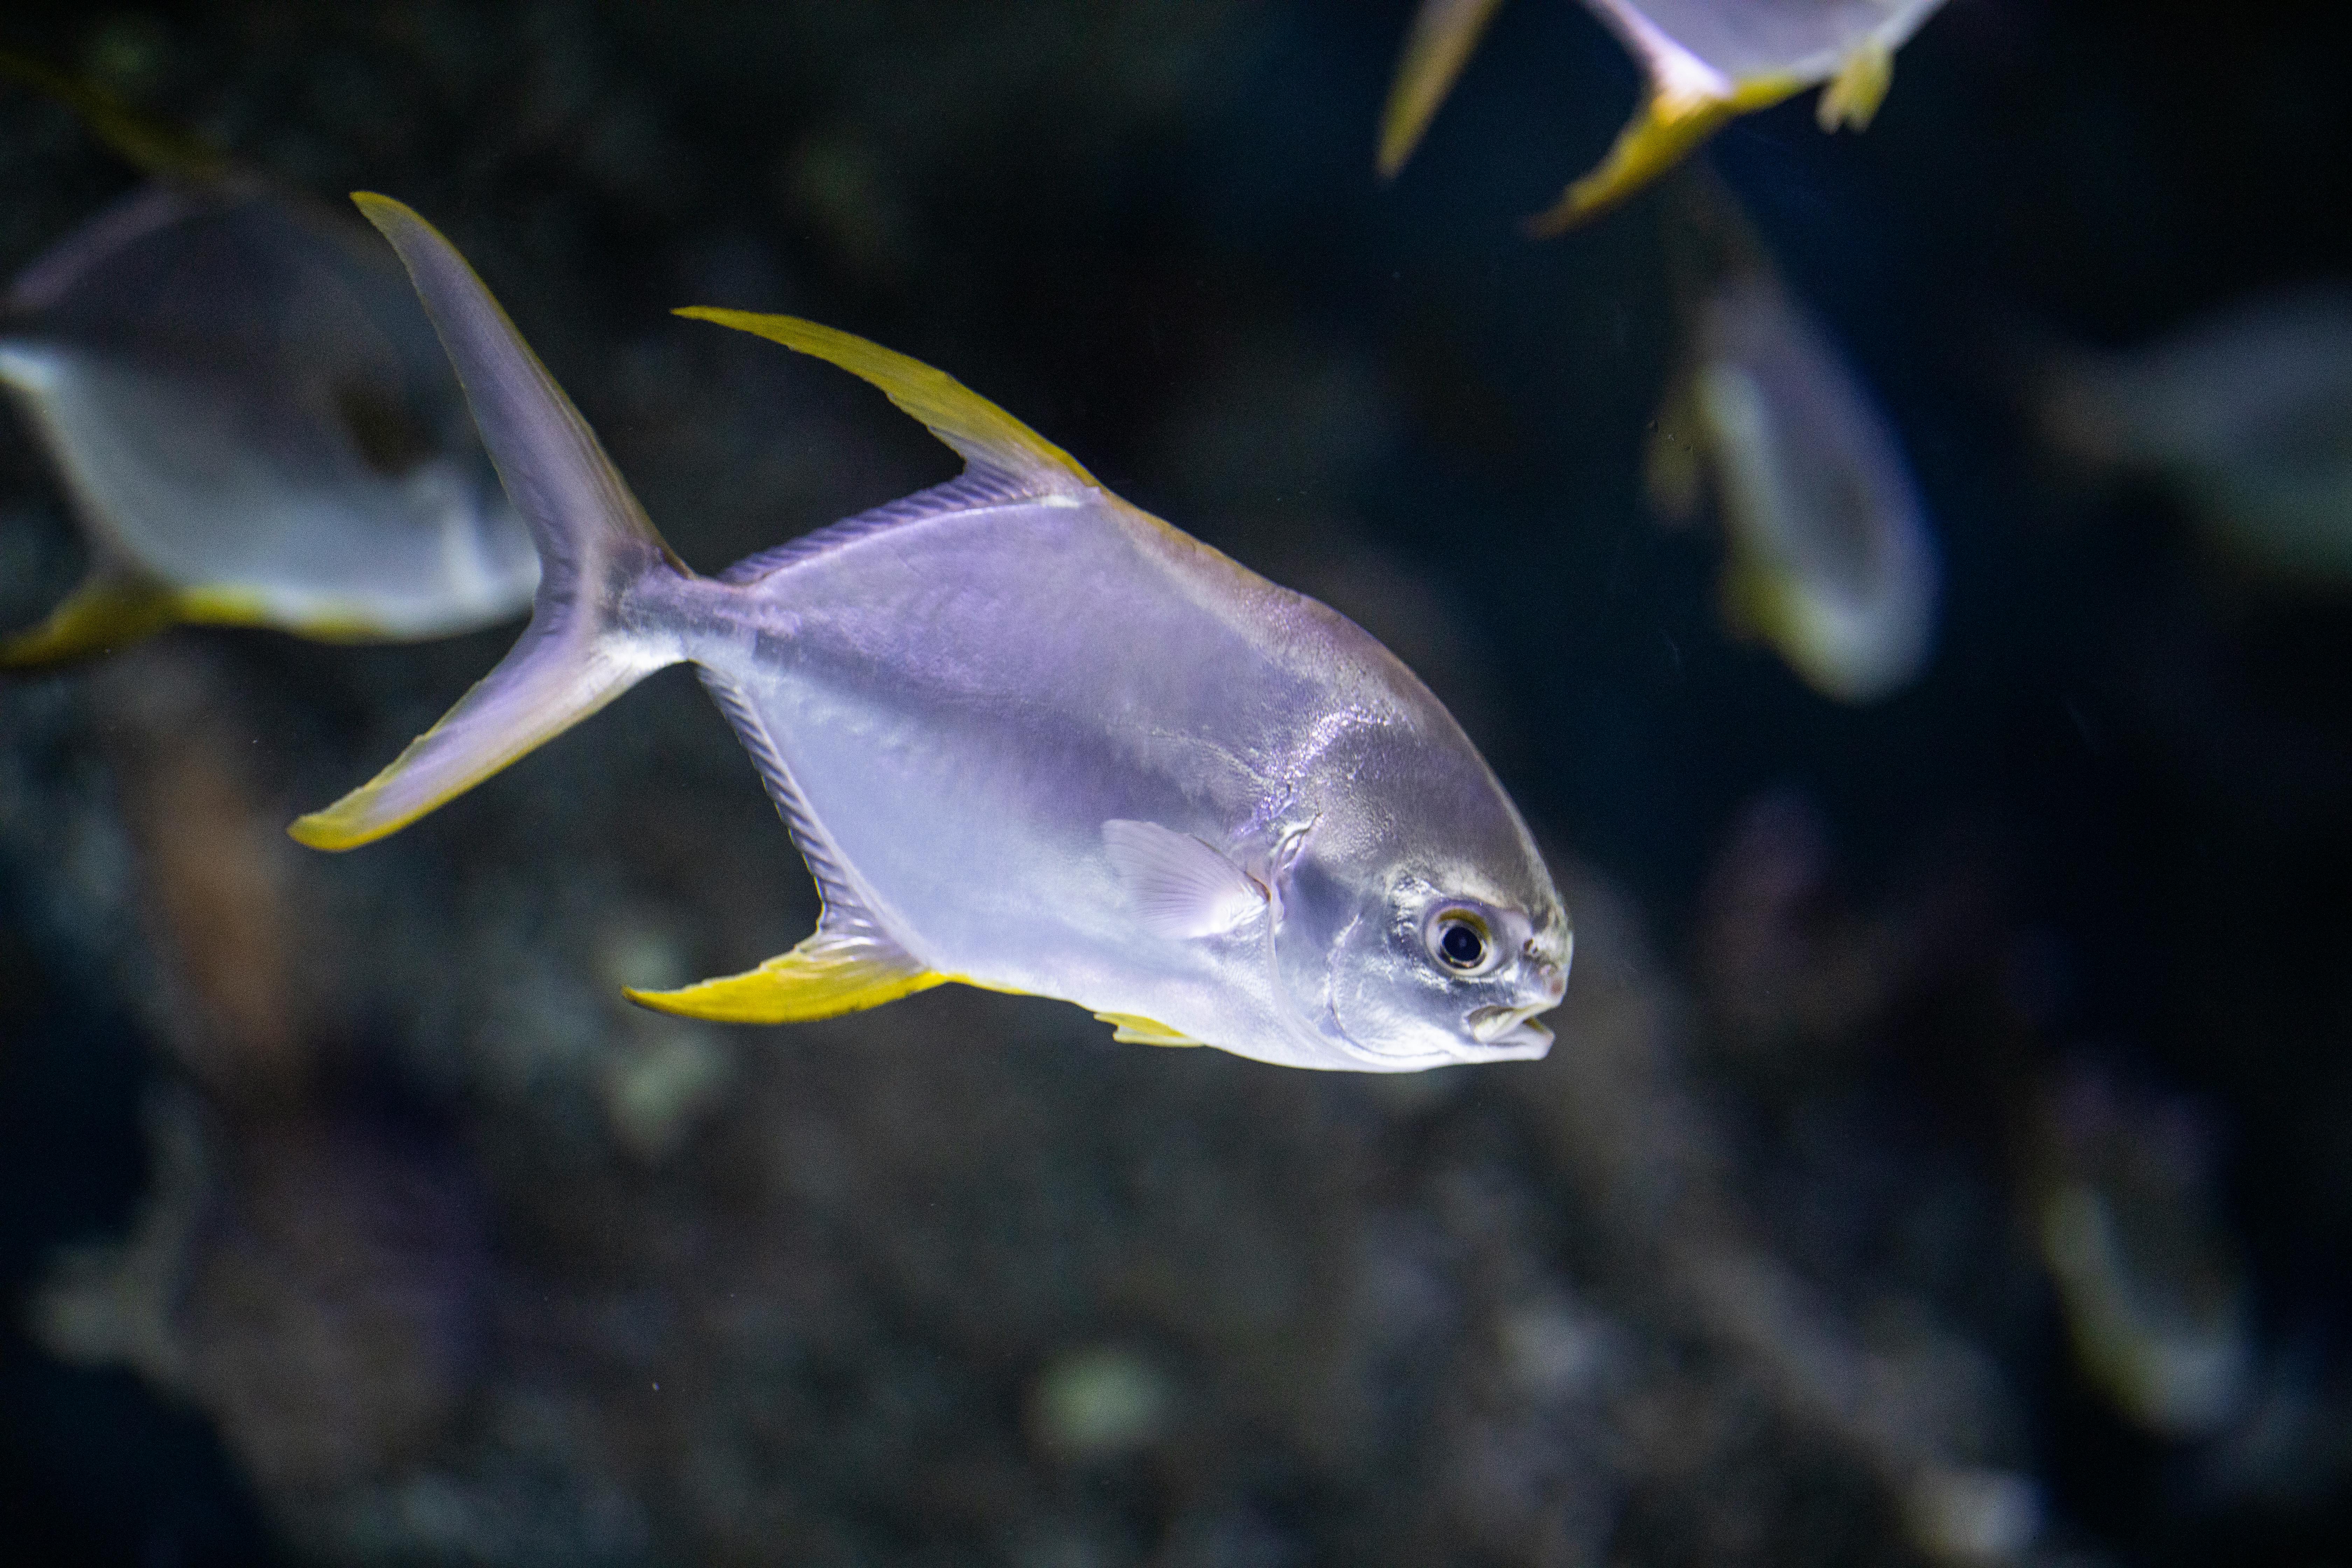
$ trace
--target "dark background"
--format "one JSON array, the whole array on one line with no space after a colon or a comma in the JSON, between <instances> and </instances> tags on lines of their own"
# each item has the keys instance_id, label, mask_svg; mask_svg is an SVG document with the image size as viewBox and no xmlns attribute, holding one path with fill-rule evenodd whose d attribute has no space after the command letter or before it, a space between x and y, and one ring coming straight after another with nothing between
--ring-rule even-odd
<instances>
[{"instance_id":1,"label":"dark background","mask_svg":"<svg viewBox=\"0 0 2352 1568\"><path fill-rule=\"evenodd\" d=\"M2285 592L2218 563L2165 495L2071 470L2035 439L2027 373L2050 344L2134 343L2248 290L2352 273L2352 96L2330 8L1951 2L1901 54L1888 101L1866 134L1822 136L1808 98L1733 124L1707 153L1898 427L1940 536L1946 590L1937 656L1916 687L1878 706L1815 697L1767 652L1720 630L1712 586L1719 543L1657 527L1640 490L1641 444L1675 353L1655 194L1545 244L1517 223L1601 153L1631 105L1633 67L1581 10L1511 0L1412 163L1391 187L1369 166L1406 4L317 5L267 0L97 13L35 1L0 18L0 41L89 73L246 163L325 197L357 185L399 195L472 256L563 380L686 558L704 570L918 484L952 464L834 383L662 313L689 302L793 310L865 333L949 369L1069 448L1115 489L1268 574L1323 594L1397 645L1462 714L1547 842L1619 891L1660 985L1696 988L1678 1058L1762 1231L1830 1294L1866 1293L1888 1265L1875 1242L1938 1181L1963 1194L1982 1247L1920 1285L1998 1370L2020 1422L2005 1461L2042 1487L2047 1561L2319 1563L2352 1552L2352 1493L2340 1442L2168 1441L2137 1429L2074 1364L2059 1306L2039 1280L2017 1173L2024 1099L2072 1061L2178 1108L2211 1152L2207 1198L2244 1263L2259 1360L2325 1432L2352 1419L2352 617L2341 590ZM602 889L646 885L712 923L705 853L638 873L595 860L607 838L664 812L599 784L610 754L678 763L804 909L785 842L682 679L664 680L518 771L502 813L419 831L418 860L329 895L373 916L402 907L439 935L349 937L323 1124L427 1170L465 1238L435 1264L531 1253L508 1196L612 1156L502 1163L501 1103L418 1045L420 954L472 952L457 895L429 887L482 840L517 887L562 884L592 922ZM16 802L0 861L0 1279L28 1300L55 1247L126 1233L155 1176L141 1106L189 1084L225 1148L236 1099L167 1040L119 958L171 942L121 911L75 928L44 890L71 845L59 801L129 812L107 781L122 763L122 691L143 675L28 682L12 700ZM56 1360L26 1336L23 1307L0 1338L0 1552L13 1561L593 1560L527 1528L458 1549L333 1532L218 1435L223 1387ZM1256 1523L1185 1556L1188 1481L971 1482L992 1496L1072 1497L1094 1557L1012 1546L943 1504L904 1502L920 1465L858 1437L872 1400L843 1394L794 1417L841 1479L806 1483L798 1521L719 1546L692 1509L657 1500L614 1560L1370 1562L1365 1497L1438 1490L1443 1460L1401 1437L1370 1458L1301 1460L1251 1416L1202 1415L1201 1430L1258 1458L1210 1488ZM1418 1174L1475 1146L1509 1190L1531 1242L1642 1333L1647 1285L1575 1237L1597 1223L1573 1176L1546 1175L1525 1112L1479 1084L1411 1109L1372 1092L1187 1066L1179 1100L1243 1205L1276 1176L1247 1123L1225 1128L1228 1089L1286 1119L1373 1117L1345 1202L1420 1213ZM1828 868L1813 905L1901 931L1921 957L1817 1053L1727 1047L1709 892L1760 798L1798 815ZM503 646L502 633L428 649L323 649L264 634L174 634L256 740L254 789L268 803L317 804L389 754ZM1726 1496L1723 1477L1814 1463L1767 1436L1693 1462L1614 1461L1602 1561L1884 1561L1916 1552L1846 1456L1722 1537L1677 1523ZM898 1024L1016 1053L1018 1082L920 1091L927 1060L896 1059L896 1092L948 1120L1001 1091L1033 1109L1013 1150L1160 1091L1022 1004ZM66 115L10 89L0 98L0 261L17 267L134 180ZM47 540L35 578L73 574L62 504L21 434L0 436L9 524ZM1022 1452L1024 1366L939 1373L946 1423ZM1218 1346L1143 1307L1101 1309L1115 1337L1218 1387ZM1420 1522L1421 1562L1578 1562L1547 1538ZM983 1147L955 1179L1042 1203L1087 1189L1131 1152L1106 1141L1065 1169L1011 1182ZM1367 1375L1403 1427L1441 1434L1448 1406L1408 1369ZM451 1374L466 1389L511 1357L501 1310L482 1309ZM525 945L584 967L562 918L532 924ZM662 1166L658 1224L706 1202ZM614 1241L599 1265L618 1277L661 1268Z\"/></svg>"}]
</instances>

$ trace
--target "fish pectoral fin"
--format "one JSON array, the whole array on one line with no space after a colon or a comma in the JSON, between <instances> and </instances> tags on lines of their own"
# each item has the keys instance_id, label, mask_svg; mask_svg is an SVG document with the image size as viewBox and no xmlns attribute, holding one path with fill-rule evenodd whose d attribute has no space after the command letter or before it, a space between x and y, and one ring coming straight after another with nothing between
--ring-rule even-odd
<instances>
[{"instance_id":1,"label":"fish pectoral fin","mask_svg":"<svg viewBox=\"0 0 2352 1568\"><path fill-rule=\"evenodd\" d=\"M1002 475L1032 495L1073 494L1099 488L1096 479L1066 452L942 371L851 333L792 316L688 306L673 313L749 332L835 364L878 387L901 410L918 419L972 468Z\"/></svg>"},{"instance_id":2,"label":"fish pectoral fin","mask_svg":"<svg viewBox=\"0 0 2352 1568\"><path fill-rule=\"evenodd\" d=\"M1114 1041L1123 1043L1136 1043L1171 1047L1202 1047L1206 1044L1150 1018L1136 1015L1106 1012L1094 1015L1097 1019L1114 1026Z\"/></svg>"},{"instance_id":3,"label":"fish pectoral fin","mask_svg":"<svg viewBox=\"0 0 2352 1568\"><path fill-rule=\"evenodd\" d=\"M1226 933L1261 914L1268 905L1267 889L1218 850L1196 837L1148 822L1115 818L1103 823L1102 833L1107 852L1143 924L1156 934L1180 941Z\"/></svg>"},{"instance_id":4,"label":"fish pectoral fin","mask_svg":"<svg viewBox=\"0 0 2352 1568\"><path fill-rule=\"evenodd\" d=\"M742 973L667 991L625 990L629 1000L658 1011L724 1023L772 1024L813 1021L874 1007L945 983L949 977L929 970L893 945L871 938L832 935L821 931L788 952Z\"/></svg>"},{"instance_id":5,"label":"fish pectoral fin","mask_svg":"<svg viewBox=\"0 0 2352 1568\"><path fill-rule=\"evenodd\" d=\"M185 618L178 592L163 584L104 568L89 575L42 621L0 641L0 668L30 668L97 657L143 639Z\"/></svg>"}]
</instances>

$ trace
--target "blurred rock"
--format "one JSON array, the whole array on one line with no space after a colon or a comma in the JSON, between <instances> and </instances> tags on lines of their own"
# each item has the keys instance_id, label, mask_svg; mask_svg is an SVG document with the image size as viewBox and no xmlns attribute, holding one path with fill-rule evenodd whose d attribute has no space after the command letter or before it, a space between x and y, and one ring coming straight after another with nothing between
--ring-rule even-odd
<instances>
[{"instance_id":1,"label":"blurred rock","mask_svg":"<svg viewBox=\"0 0 2352 1568\"><path fill-rule=\"evenodd\" d=\"M156 1101L157 1188L127 1241L81 1249L59 1260L33 1310L42 1342L57 1354L87 1363L124 1363L211 1415L259 1487L287 1508L401 1466L436 1441L467 1389L481 1350L477 1310L483 1256L475 1211L462 1173L401 1132L350 1118L278 1118L227 1128L183 1093Z\"/></svg>"}]
</instances>

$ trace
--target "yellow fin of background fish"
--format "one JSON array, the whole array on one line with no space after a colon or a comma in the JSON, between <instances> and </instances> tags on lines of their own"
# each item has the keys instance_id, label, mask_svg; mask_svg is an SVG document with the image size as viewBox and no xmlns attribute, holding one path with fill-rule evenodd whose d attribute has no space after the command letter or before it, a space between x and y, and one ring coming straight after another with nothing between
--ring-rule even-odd
<instances>
[{"instance_id":1,"label":"yellow fin of background fish","mask_svg":"<svg viewBox=\"0 0 2352 1568\"><path fill-rule=\"evenodd\" d=\"M1425 0L1414 17L1383 115L1377 162L1378 172L1385 178L1394 178L1413 153L1437 109L1450 90L1499 5L1501 0Z\"/></svg>"},{"instance_id":2,"label":"yellow fin of background fish","mask_svg":"<svg viewBox=\"0 0 2352 1568\"><path fill-rule=\"evenodd\" d=\"M1816 121L1823 132L1835 132L1842 124L1859 132L1866 129L1890 88L1894 64L1893 49L1881 40L1868 39L1846 60L1839 72L1822 89L1816 107Z\"/></svg>"},{"instance_id":3,"label":"yellow fin of background fish","mask_svg":"<svg viewBox=\"0 0 2352 1568\"><path fill-rule=\"evenodd\" d=\"M1942 0L1880 0L1875 9L1787 0L1682 0L1666 6L1651 0L1586 0L1586 5L1635 56L1647 79L1640 105L1601 163L1570 185L1559 203L1528 221L1534 237L1555 236L1626 200L1734 117L1770 107L1815 84L1825 84L1815 113L1822 129L1865 128L1890 88L1894 52ZM1406 161L1486 27L1500 0L1425 0L1414 19L1383 116L1379 168L1390 176Z\"/></svg>"},{"instance_id":4,"label":"yellow fin of background fish","mask_svg":"<svg viewBox=\"0 0 2352 1568\"><path fill-rule=\"evenodd\" d=\"M685 307L673 313L751 333L843 368L878 387L898 408L918 419L971 465L1024 481L1033 494L1075 493L1099 488L1098 481L1070 455L946 373L846 331L794 317L705 307Z\"/></svg>"},{"instance_id":5,"label":"yellow fin of background fish","mask_svg":"<svg viewBox=\"0 0 2352 1568\"><path fill-rule=\"evenodd\" d=\"M1772 106L1801 91L1805 83L1790 78L1774 78L1741 85L1728 97L1664 86L1647 90L1639 108L1600 165L1570 184L1558 204L1528 220L1528 232L1541 238L1556 236L1628 199L1737 116Z\"/></svg>"},{"instance_id":6,"label":"yellow fin of background fish","mask_svg":"<svg viewBox=\"0 0 2352 1568\"><path fill-rule=\"evenodd\" d=\"M946 983L950 977L926 971L892 948L819 931L789 952L768 960L753 970L672 990L625 992L631 1001L658 1011L722 1023L774 1024L813 1021L871 1008Z\"/></svg>"},{"instance_id":7,"label":"yellow fin of background fish","mask_svg":"<svg viewBox=\"0 0 2352 1568\"><path fill-rule=\"evenodd\" d=\"M171 588L100 570L86 579L42 621L0 642L0 668L22 669L96 657L141 641L185 618L179 595Z\"/></svg>"},{"instance_id":8,"label":"yellow fin of background fish","mask_svg":"<svg viewBox=\"0 0 2352 1568\"><path fill-rule=\"evenodd\" d=\"M1099 1021L1114 1025L1114 1041L1118 1043L1136 1043L1170 1047L1204 1047L1204 1042L1190 1037L1168 1026L1140 1016L1117 1013L1098 1013L1094 1015Z\"/></svg>"}]
</instances>

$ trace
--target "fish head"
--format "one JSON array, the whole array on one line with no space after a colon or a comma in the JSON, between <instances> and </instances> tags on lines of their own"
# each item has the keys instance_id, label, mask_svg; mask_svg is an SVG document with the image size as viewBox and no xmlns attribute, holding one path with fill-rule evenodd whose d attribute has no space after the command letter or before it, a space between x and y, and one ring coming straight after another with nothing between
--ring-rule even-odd
<instances>
[{"instance_id":1,"label":"fish head","mask_svg":"<svg viewBox=\"0 0 2352 1568\"><path fill-rule=\"evenodd\" d=\"M1537 1019L1563 999L1572 941L1569 915L1521 819L1484 763L1456 730L1444 747L1409 746L1358 760L1280 870L1275 963L1284 1003L1330 1066L1365 1071L1415 1071L1446 1065L1540 1058L1552 1044L1552 1033Z\"/></svg>"}]
</instances>

